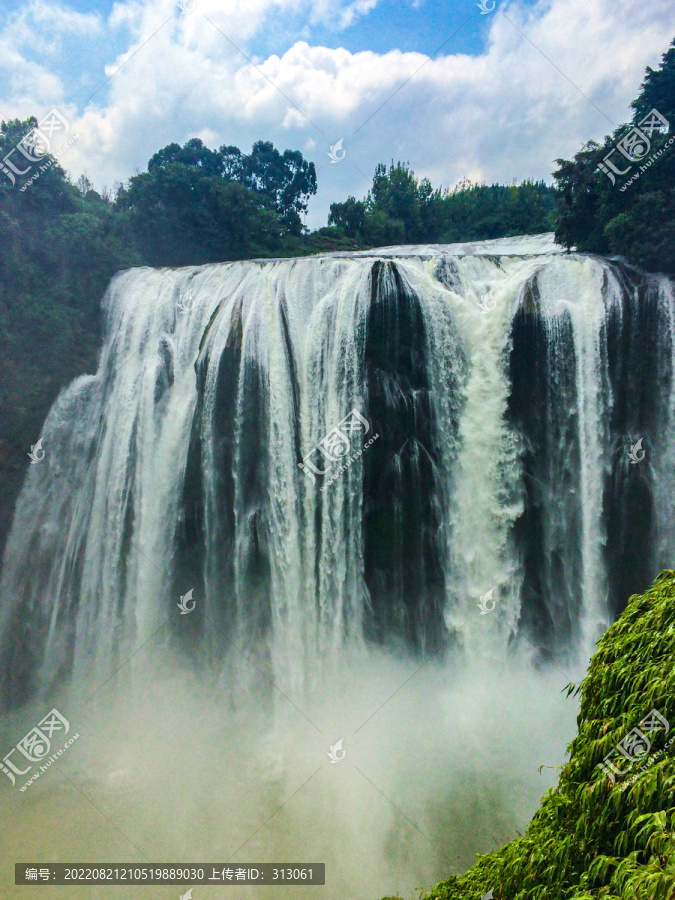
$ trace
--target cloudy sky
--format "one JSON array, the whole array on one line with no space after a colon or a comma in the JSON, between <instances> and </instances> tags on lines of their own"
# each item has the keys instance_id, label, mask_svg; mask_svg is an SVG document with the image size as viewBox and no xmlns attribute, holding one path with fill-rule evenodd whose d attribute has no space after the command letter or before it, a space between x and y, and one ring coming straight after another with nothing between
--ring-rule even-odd
<instances>
[{"instance_id":1,"label":"cloudy sky","mask_svg":"<svg viewBox=\"0 0 675 900\"><path fill-rule=\"evenodd\" d=\"M647 65L656 67L675 34L672 0L543 0L482 0L492 12L483 13L475 0L183 0L184 9L173 0L28 0L4 0L0 18L0 114L3 118L44 116L55 107L79 136L60 160L74 178L85 172L100 189L145 168L149 156L167 143L199 136L211 147L234 143L247 152L256 139L272 140L280 149L299 149L318 166L319 193L311 202L307 223L314 228L325 223L329 202L366 194L377 161L403 160L434 183L452 186L463 178L502 182L529 177L549 179L556 157L572 155L586 139L600 139L626 119ZM341 139L345 154L340 163L330 163L329 148Z\"/></svg>"}]
</instances>

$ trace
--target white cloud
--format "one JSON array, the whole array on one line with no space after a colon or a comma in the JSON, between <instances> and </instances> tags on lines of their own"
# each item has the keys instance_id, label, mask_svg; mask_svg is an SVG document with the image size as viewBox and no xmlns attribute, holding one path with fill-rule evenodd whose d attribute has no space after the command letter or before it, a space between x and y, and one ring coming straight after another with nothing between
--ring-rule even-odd
<instances>
[{"instance_id":1,"label":"white cloud","mask_svg":"<svg viewBox=\"0 0 675 900\"><path fill-rule=\"evenodd\" d=\"M250 41L280 15L305 13L308 21L332 22L336 28L371 9L375 0L339 4L328 0L199 0L196 12L183 16L171 0L116 3L106 27L129 36L122 55L105 60L100 79L113 75L108 86L75 119L80 138L62 163L75 175L85 170L98 185L124 179L167 143L201 135L211 146L234 143L247 150L255 139L273 140L278 147L302 147L320 167L320 196L312 202L311 225L324 223L329 203L353 193L362 197L377 161L409 160L418 175L451 185L465 176L499 182L528 176L549 178L556 157L572 155L588 138L600 139L628 116L646 65L656 66L670 39L670 0L618 0L609 8L600 0L550 0L526 8L513 1L489 16L489 35L485 51L477 56L450 53L427 62L422 54L397 51L382 54L331 49L300 40L281 55L271 55L256 68L244 59ZM31 70L19 65L0 107L14 113L20 102L24 115L68 101L60 84L44 65ZM342 163L330 166L326 151L341 137L347 154ZM73 15L71 31L96 26ZM478 28L487 19L477 14L464 28ZM38 17L23 22L39 30ZM153 37L149 37L170 16L174 17ZM6 32L0 32L0 48L6 44Z\"/></svg>"},{"instance_id":2,"label":"white cloud","mask_svg":"<svg viewBox=\"0 0 675 900\"><path fill-rule=\"evenodd\" d=\"M41 0L33 0L17 12L10 15L0 34L0 45L2 49L0 66L9 73L13 72L17 65L29 64L44 72L55 56L64 52L67 39L90 37L102 32L102 20L97 14L83 14L72 10L60 3L46 3ZM48 88L53 89L51 82Z\"/></svg>"},{"instance_id":3,"label":"white cloud","mask_svg":"<svg viewBox=\"0 0 675 900\"><path fill-rule=\"evenodd\" d=\"M64 85L54 66L54 61L64 54L70 42L100 34L103 27L102 19L97 14L81 14L58 2L47 3L42 0L32 0L17 12L9 14L0 33L0 77L4 92L1 104L3 115L25 118L33 113L39 117L59 102L64 106Z\"/></svg>"},{"instance_id":4,"label":"white cloud","mask_svg":"<svg viewBox=\"0 0 675 900\"><path fill-rule=\"evenodd\" d=\"M355 0L349 3L343 4L330 0L316 0L312 5L310 19L311 23L319 23L337 28L341 30L350 26L358 19L365 15L376 7L378 0Z\"/></svg>"},{"instance_id":5,"label":"white cloud","mask_svg":"<svg viewBox=\"0 0 675 900\"><path fill-rule=\"evenodd\" d=\"M53 34L71 34L88 35L99 33L102 28L101 17L95 13L79 13L60 3L54 2L46 3L41 0L33 0L20 12L20 19L27 21L31 20L38 26L47 28Z\"/></svg>"}]
</instances>

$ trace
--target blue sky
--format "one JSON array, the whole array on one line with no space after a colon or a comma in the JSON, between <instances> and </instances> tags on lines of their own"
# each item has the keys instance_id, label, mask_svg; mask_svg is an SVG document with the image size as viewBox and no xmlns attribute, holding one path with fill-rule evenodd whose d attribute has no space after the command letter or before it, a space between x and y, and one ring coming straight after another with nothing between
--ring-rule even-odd
<instances>
[{"instance_id":1,"label":"blue sky","mask_svg":"<svg viewBox=\"0 0 675 900\"><path fill-rule=\"evenodd\" d=\"M475 13L476 0L456 0L452 3L441 0L421 0L417 3L398 0L386 0L345 28L326 27L323 23L311 24L310 29L312 41L332 48L343 47L351 51L372 50L378 53L385 53L391 50L416 51L429 55L435 54L459 24ZM296 37L300 37L307 25L307 16L303 9L297 13L281 16L263 33L259 34L251 48L258 57L286 51ZM487 20L479 17L458 32L441 51L475 54L482 50L489 30ZM66 5L82 14L95 13L107 18L114 7L114 0L73 0ZM26 0L3 0L3 16L21 11L26 6ZM533 5L533 0L522 5Z\"/></svg>"},{"instance_id":2,"label":"blue sky","mask_svg":"<svg viewBox=\"0 0 675 900\"><path fill-rule=\"evenodd\" d=\"M330 202L365 193L377 161L408 160L418 175L450 187L464 178L502 182L532 177L550 180L556 157L572 155L586 139L600 139L627 116L647 64L656 66L675 33L669 0L614 0L498 0L493 11L483 16L475 0L399 2L392 0L189 0L186 13L172 0L5 0L0 17L0 109L2 116L41 116L56 107L78 136L62 161L74 178L85 171L98 187L128 178L162 145L198 136L211 146L234 143L246 151L257 138L300 150L319 167L319 193L311 203L308 225L324 225ZM347 154L339 164L330 163L329 147L341 138Z\"/></svg>"},{"instance_id":3,"label":"blue sky","mask_svg":"<svg viewBox=\"0 0 675 900\"><path fill-rule=\"evenodd\" d=\"M441 52L477 54L483 49L489 30L485 17L476 16L476 0L457 0L451 3L440 0L426 0L418 5L397 0L387 0L345 29L330 28L317 23L311 30L312 41L333 48L343 47L352 52L368 50L383 54L396 49L406 52L415 51L431 56ZM259 36L256 42L256 53L267 54L285 49L284 43L290 44L288 31L285 35L282 27L277 27L272 34ZM299 35L304 25L300 14L293 23ZM456 28L464 24L453 37Z\"/></svg>"}]
</instances>

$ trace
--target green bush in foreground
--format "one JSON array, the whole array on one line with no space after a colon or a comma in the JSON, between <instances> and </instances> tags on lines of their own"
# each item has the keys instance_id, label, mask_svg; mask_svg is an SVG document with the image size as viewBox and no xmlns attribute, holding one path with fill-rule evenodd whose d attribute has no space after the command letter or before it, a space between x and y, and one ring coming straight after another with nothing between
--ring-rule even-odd
<instances>
[{"instance_id":1,"label":"green bush in foreground","mask_svg":"<svg viewBox=\"0 0 675 900\"><path fill-rule=\"evenodd\" d=\"M558 788L549 790L523 836L482 857L464 875L453 876L422 894L421 900L477 900L491 889L496 900L617 898L636 900L670 900L675 894L675 743L662 752L675 731L675 571L667 571L642 595L633 596L623 614L602 637L580 687L568 686L568 693L581 691L578 735L568 747L569 760L561 772ZM628 774L614 785L597 765L654 707L670 722L670 732L656 731L650 735L652 744L649 756L633 763ZM622 756L621 769L629 765Z\"/></svg>"}]
</instances>

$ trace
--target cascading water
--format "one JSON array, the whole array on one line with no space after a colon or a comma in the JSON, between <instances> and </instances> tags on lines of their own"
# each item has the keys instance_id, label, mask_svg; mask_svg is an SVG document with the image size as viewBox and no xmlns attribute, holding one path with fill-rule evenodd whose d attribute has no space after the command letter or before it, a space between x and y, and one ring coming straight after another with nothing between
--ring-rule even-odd
<instances>
[{"instance_id":1,"label":"cascading water","mask_svg":"<svg viewBox=\"0 0 675 900\"><path fill-rule=\"evenodd\" d=\"M116 277L105 300L106 336L98 375L79 378L57 401L42 432L45 462L30 469L7 550L3 588L3 663L9 699L46 689L65 674L103 676L123 645L174 615L168 599L193 588L203 633L210 618L262 659L268 656L277 682L296 690L320 660L347 643L369 640L433 649L472 612L477 597L492 589L508 614L503 640L521 624L537 642L590 645L629 596L665 563L675 540L666 503L659 523L651 499L673 481L672 287L668 279L646 278L601 259L557 253L546 236L467 246L406 248L286 261L246 262L172 271L131 270ZM312 450L354 409L367 421L351 431L378 441L335 478L340 465ZM638 466L627 453L641 437L646 458ZM620 562L629 584L610 578L608 561ZM16 625L31 611L30 634ZM298 466L308 453L314 466Z\"/></svg>"},{"instance_id":2,"label":"cascading water","mask_svg":"<svg viewBox=\"0 0 675 900\"><path fill-rule=\"evenodd\" d=\"M238 262L175 270L135 269L116 275L105 298L105 339L97 375L78 378L57 400L41 433L46 458L30 468L5 555L0 614L0 688L10 706L52 696L67 683L74 704L123 667L133 672L136 649L155 636L164 653L211 680L211 689L234 709L263 690L259 672L282 694L321 716L349 658L390 673L391 660L444 660L446 674L462 659L527 658L539 666L587 659L594 641L632 594L673 561L675 525L669 499L675 486L675 296L671 282L600 258L563 252L546 235L465 245L408 247L290 260ZM191 589L195 611L182 617L175 603Z\"/></svg>"}]
</instances>

